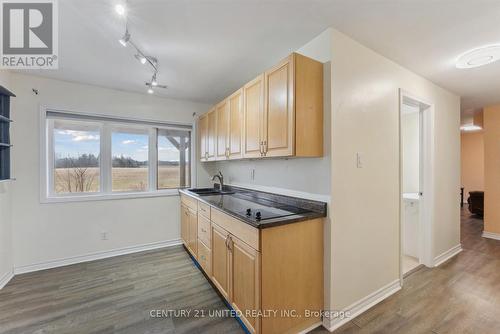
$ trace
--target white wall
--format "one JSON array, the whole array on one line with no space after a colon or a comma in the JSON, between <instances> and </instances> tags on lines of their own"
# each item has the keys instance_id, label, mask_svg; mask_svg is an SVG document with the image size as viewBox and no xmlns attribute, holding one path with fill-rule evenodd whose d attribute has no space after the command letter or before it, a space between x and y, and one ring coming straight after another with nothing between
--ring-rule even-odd
<instances>
[{"instance_id":1,"label":"white wall","mask_svg":"<svg viewBox=\"0 0 500 334\"><path fill-rule=\"evenodd\" d=\"M12 233L11 207L12 201L11 203L12 198L11 194L12 182L0 182L0 289L4 283L5 284L8 278L11 275L13 267ZM0 85L12 91L10 73L4 70L0 72Z\"/></svg>"},{"instance_id":2,"label":"white wall","mask_svg":"<svg viewBox=\"0 0 500 334\"><path fill-rule=\"evenodd\" d=\"M305 45L296 52L324 63L324 156L320 158L263 159L217 162L212 164L211 171L222 170L227 183L241 185L253 188L270 187L328 197L330 193L330 175L331 165L330 146L331 138L330 123L331 91L330 84L331 80L330 76L331 70L330 66L331 54L330 38L331 30L328 29ZM255 170L255 179L251 179L251 170Z\"/></svg>"},{"instance_id":3,"label":"white wall","mask_svg":"<svg viewBox=\"0 0 500 334\"><path fill-rule=\"evenodd\" d=\"M390 283L398 282L400 271L399 181L399 92L400 88L435 105L435 164L433 168L435 180L434 227L434 240L432 253L435 257L460 243L460 222L458 200L460 181L459 169L460 163L460 104L459 97L439 87L358 43L340 32L334 30L332 37L332 194L331 210L333 215L331 236L333 252L331 290L334 310L344 310ZM356 152L363 152L363 169L356 168Z\"/></svg>"},{"instance_id":4,"label":"white wall","mask_svg":"<svg viewBox=\"0 0 500 334\"><path fill-rule=\"evenodd\" d=\"M17 95L13 105L13 141L15 145L13 152L13 170L17 179L13 193L14 249L14 262L16 269L56 260L139 245L178 239L180 237L179 224L179 196L134 199L127 199L72 203L40 204L39 193L39 120L40 104L66 109L127 117L193 123L193 112L204 112L208 107L206 105L120 91L20 74L12 74L12 89ZM100 240L100 233L104 231L108 232L109 240L104 241ZM32 88L39 89L39 96L33 93Z\"/></svg>"},{"instance_id":5,"label":"white wall","mask_svg":"<svg viewBox=\"0 0 500 334\"><path fill-rule=\"evenodd\" d=\"M403 168L402 172L403 176L403 193L416 193L420 191L419 177L420 171L420 126L419 107L402 106L407 109L412 108L415 110L408 110L402 112L401 119L402 154Z\"/></svg>"}]
</instances>

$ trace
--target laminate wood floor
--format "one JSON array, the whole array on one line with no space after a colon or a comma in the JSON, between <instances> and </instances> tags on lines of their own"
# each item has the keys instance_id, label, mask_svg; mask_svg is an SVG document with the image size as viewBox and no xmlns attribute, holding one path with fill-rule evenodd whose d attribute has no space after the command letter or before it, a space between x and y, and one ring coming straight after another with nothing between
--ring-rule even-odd
<instances>
[{"instance_id":1,"label":"laminate wood floor","mask_svg":"<svg viewBox=\"0 0 500 334\"><path fill-rule=\"evenodd\" d=\"M150 318L150 310L204 310L206 315L210 312L228 309L203 275L195 266L182 246L171 248L122 256L16 276L4 289L0 290L0 333L66 333L70 334L109 333L137 334L170 333L244 333L238 322L231 317L196 318L192 312L189 317Z\"/></svg>"},{"instance_id":2,"label":"laminate wood floor","mask_svg":"<svg viewBox=\"0 0 500 334\"><path fill-rule=\"evenodd\" d=\"M500 241L482 238L483 221L472 215L465 209L462 211L461 228L461 239L463 250L460 254L438 267L431 269L424 267L404 279L404 284L402 290L362 314L334 332L336 334L354 333L358 334L379 333L385 334L396 333L400 334L423 333L443 334L447 333L500 334ZM324 328L318 328L311 333L329 333Z\"/></svg>"},{"instance_id":3,"label":"laminate wood floor","mask_svg":"<svg viewBox=\"0 0 500 334\"><path fill-rule=\"evenodd\" d=\"M166 249L128 255L16 276L0 293L0 333L86 333L124 333L128 334L181 333L244 333L236 320L230 317L212 317L196 318L193 313L186 317L150 318L150 310L204 310L205 314L218 310L228 310L221 299L203 275L195 266L181 246ZM435 269L423 268L407 277L402 290L364 313L335 332L340 334L355 333L403 333L431 333L435 334L454 333L500 334L500 241L481 238L482 220L471 217L465 209L462 213L461 239L464 251L446 263ZM328 333L325 329L319 328L311 333Z\"/></svg>"}]
</instances>

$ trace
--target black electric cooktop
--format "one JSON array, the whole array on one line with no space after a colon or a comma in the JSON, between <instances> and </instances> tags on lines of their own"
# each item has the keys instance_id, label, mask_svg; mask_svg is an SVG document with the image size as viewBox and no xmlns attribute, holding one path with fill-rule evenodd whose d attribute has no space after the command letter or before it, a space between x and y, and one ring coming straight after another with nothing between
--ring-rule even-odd
<instances>
[{"instance_id":1,"label":"black electric cooktop","mask_svg":"<svg viewBox=\"0 0 500 334\"><path fill-rule=\"evenodd\" d=\"M244 196L207 196L203 198L214 204L246 220L251 220L257 222L300 214L309 212L308 210L286 205L280 205L276 203L258 203L244 198Z\"/></svg>"}]
</instances>

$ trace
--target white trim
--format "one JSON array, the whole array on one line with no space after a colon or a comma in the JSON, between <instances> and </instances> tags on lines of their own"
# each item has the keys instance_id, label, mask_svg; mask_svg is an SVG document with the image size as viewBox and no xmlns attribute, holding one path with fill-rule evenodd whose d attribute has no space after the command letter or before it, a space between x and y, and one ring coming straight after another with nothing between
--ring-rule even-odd
<instances>
[{"instance_id":1,"label":"white trim","mask_svg":"<svg viewBox=\"0 0 500 334\"><path fill-rule=\"evenodd\" d=\"M254 190L276 194L294 197L325 202L330 203L331 196L304 192L298 191L282 188L266 186L252 184L238 183L232 183L227 185L238 187Z\"/></svg>"},{"instance_id":2,"label":"white trim","mask_svg":"<svg viewBox=\"0 0 500 334\"><path fill-rule=\"evenodd\" d=\"M12 269L11 271L7 272L1 277L0 278L0 290L4 288L14 276L14 273Z\"/></svg>"},{"instance_id":3,"label":"white trim","mask_svg":"<svg viewBox=\"0 0 500 334\"><path fill-rule=\"evenodd\" d=\"M458 254L463 250L460 243L440 255L434 258L434 267L437 267L450 259Z\"/></svg>"},{"instance_id":4,"label":"white trim","mask_svg":"<svg viewBox=\"0 0 500 334\"><path fill-rule=\"evenodd\" d=\"M343 310L344 314L349 315L341 319L337 318L332 319L328 317L324 317L323 325L328 331L332 332L355 318L364 312L387 298L402 289L401 288L400 279L397 279L365 297L354 303L348 307Z\"/></svg>"},{"instance_id":5,"label":"white trim","mask_svg":"<svg viewBox=\"0 0 500 334\"><path fill-rule=\"evenodd\" d=\"M176 189L165 189L152 192L124 192L122 193L118 192L106 194L90 194L86 193L82 195L66 196L61 196L49 197L41 198L40 203L45 204L55 203L78 202L96 201L107 200L132 199L143 198L160 197L179 196L179 189L175 188Z\"/></svg>"},{"instance_id":6,"label":"white trim","mask_svg":"<svg viewBox=\"0 0 500 334\"><path fill-rule=\"evenodd\" d=\"M482 236L482 237L496 240L500 240L500 234L491 232L483 231Z\"/></svg>"},{"instance_id":7,"label":"white trim","mask_svg":"<svg viewBox=\"0 0 500 334\"><path fill-rule=\"evenodd\" d=\"M403 111L402 107L405 101L409 99L414 101L419 105L420 121L420 158L421 162L420 169L420 191L424 194L420 196L419 207L418 259L420 264L424 264L428 267L433 267L435 263L433 257L433 232L434 220L433 216L434 206L434 176L435 154L434 139L435 135L434 122L435 109L434 104L419 97L415 96L400 87L399 94L399 190L400 195L399 218L400 236L399 240L400 256L399 260L400 268L400 282L402 287L404 277L403 266L404 246L403 248L404 232L404 211L403 186L403 171L402 126L401 115Z\"/></svg>"},{"instance_id":8,"label":"white trim","mask_svg":"<svg viewBox=\"0 0 500 334\"><path fill-rule=\"evenodd\" d=\"M60 259L22 266L16 267L14 269L14 273L15 275L37 271L59 267L85 262L93 261L118 256L152 250L180 245L182 244L181 239L172 239L174 240L169 240L127 247L111 250L92 253Z\"/></svg>"},{"instance_id":9,"label":"white trim","mask_svg":"<svg viewBox=\"0 0 500 334\"><path fill-rule=\"evenodd\" d=\"M310 332L316 328L321 326L322 324L322 322L320 321L296 333L299 334L306 334Z\"/></svg>"}]
</instances>

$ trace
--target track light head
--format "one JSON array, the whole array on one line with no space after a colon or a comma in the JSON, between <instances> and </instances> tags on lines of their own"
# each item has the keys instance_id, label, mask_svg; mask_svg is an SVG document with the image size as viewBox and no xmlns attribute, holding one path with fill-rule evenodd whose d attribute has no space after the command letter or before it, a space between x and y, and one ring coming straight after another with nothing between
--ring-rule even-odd
<instances>
[{"instance_id":1,"label":"track light head","mask_svg":"<svg viewBox=\"0 0 500 334\"><path fill-rule=\"evenodd\" d=\"M124 35L120 40L119 38L119 42L122 46L126 47L127 46L131 36L129 32L128 31L127 29Z\"/></svg>"},{"instance_id":2,"label":"track light head","mask_svg":"<svg viewBox=\"0 0 500 334\"><path fill-rule=\"evenodd\" d=\"M158 86L157 75L155 72L154 74L151 81L151 86L156 86L154 87Z\"/></svg>"},{"instance_id":3,"label":"track light head","mask_svg":"<svg viewBox=\"0 0 500 334\"><path fill-rule=\"evenodd\" d=\"M147 61L147 57L143 55L138 53L138 54L135 55L135 57L140 63L144 65Z\"/></svg>"},{"instance_id":4,"label":"track light head","mask_svg":"<svg viewBox=\"0 0 500 334\"><path fill-rule=\"evenodd\" d=\"M118 15L123 16L127 15L126 14L126 8L124 4L118 4L116 5L115 6L115 11Z\"/></svg>"}]
</instances>

